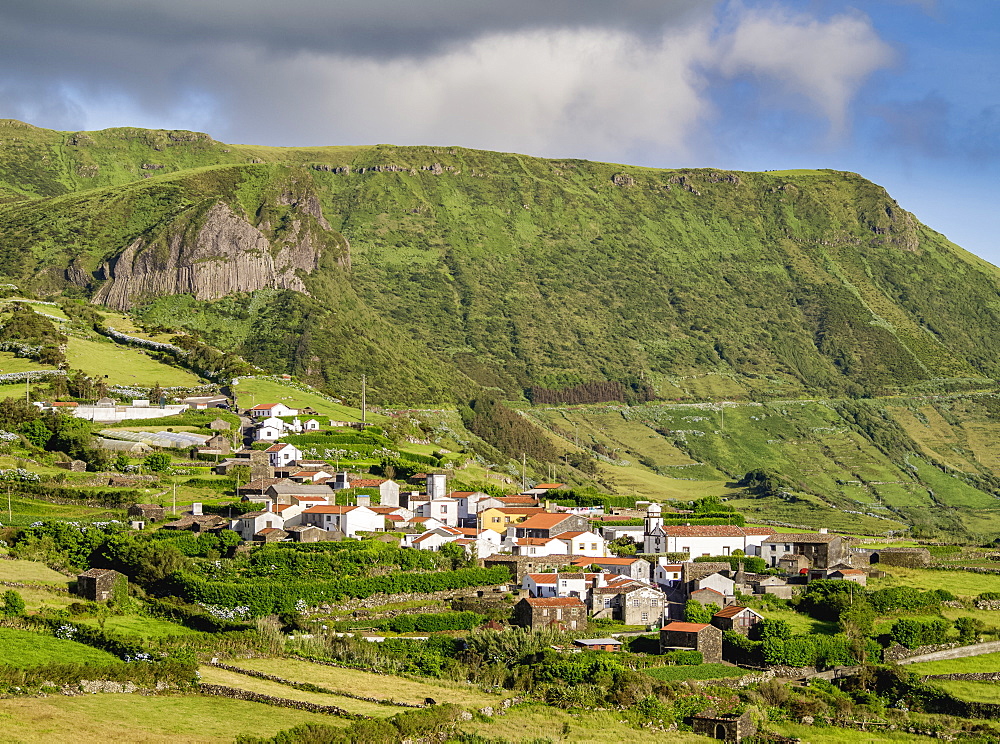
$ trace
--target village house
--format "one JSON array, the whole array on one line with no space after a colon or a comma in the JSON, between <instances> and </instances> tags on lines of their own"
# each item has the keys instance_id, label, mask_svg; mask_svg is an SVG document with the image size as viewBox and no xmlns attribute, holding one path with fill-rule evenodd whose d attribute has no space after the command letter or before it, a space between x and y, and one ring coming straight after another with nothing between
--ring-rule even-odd
<instances>
[{"instance_id":1,"label":"village house","mask_svg":"<svg viewBox=\"0 0 1000 744\"><path fill-rule=\"evenodd\" d=\"M400 490L399 484L390 479L372 478L362 478L349 482L348 488L361 488L378 489L379 495L380 505L387 506L400 506L400 502L399 498ZM338 480L334 488L340 489L342 481Z\"/></svg>"},{"instance_id":2,"label":"village house","mask_svg":"<svg viewBox=\"0 0 1000 744\"><path fill-rule=\"evenodd\" d=\"M290 408L284 404L280 403L272 404L258 404L246 411L247 415L255 419L274 417L298 416L300 410Z\"/></svg>"},{"instance_id":3,"label":"village house","mask_svg":"<svg viewBox=\"0 0 1000 744\"><path fill-rule=\"evenodd\" d=\"M267 510L260 510L243 514L233 520L230 528L240 534L241 538L248 542L253 540L254 535L266 528L274 528L283 529L285 520L281 514Z\"/></svg>"},{"instance_id":4,"label":"village house","mask_svg":"<svg viewBox=\"0 0 1000 744\"><path fill-rule=\"evenodd\" d=\"M692 591L688 594L688 599L696 601L703 605L709 605L714 604L723 607L727 604L728 597L721 592L715 589L706 587Z\"/></svg>"},{"instance_id":5,"label":"village house","mask_svg":"<svg viewBox=\"0 0 1000 744\"><path fill-rule=\"evenodd\" d=\"M569 630L576 630L585 628L587 623L586 608L583 602L579 598L573 597L553 597L549 598L523 598L514 606L514 624L534 630L554 627Z\"/></svg>"},{"instance_id":6,"label":"village house","mask_svg":"<svg viewBox=\"0 0 1000 744\"><path fill-rule=\"evenodd\" d=\"M437 497L420 503L414 508L414 512L425 517L432 517L452 527L457 527L459 520L459 500L446 497Z\"/></svg>"},{"instance_id":7,"label":"village house","mask_svg":"<svg viewBox=\"0 0 1000 744\"><path fill-rule=\"evenodd\" d=\"M533 487L522 492L521 495L529 495L539 497L549 495L550 491L565 490L566 488L565 484L559 483L543 483L533 486Z\"/></svg>"},{"instance_id":8,"label":"village house","mask_svg":"<svg viewBox=\"0 0 1000 744\"><path fill-rule=\"evenodd\" d=\"M517 538L547 538L556 537L569 532L589 532L589 523L586 518L580 516L554 513L540 513L529 517L513 526Z\"/></svg>"},{"instance_id":9,"label":"village house","mask_svg":"<svg viewBox=\"0 0 1000 744\"><path fill-rule=\"evenodd\" d=\"M654 583L662 587L672 588L681 582L683 573L683 568L681 564L671 562L666 558L660 557L653 566L652 578Z\"/></svg>"},{"instance_id":10,"label":"village house","mask_svg":"<svg viewBox=\"0 0 1000 744\"><path fill-rule=\"evenodd\" d=\"M383 516L363 506L347 506L321 505L308 508L302 512L302 524L311 524L326 530L335 529L341 531L348 537L356 537L359 532L385 532L385 521Z\"/></svg>"},{"instance_id":11,"label":"village house","mask_svg":"<svg viewBox=\"0 0 1000 744\"><path fill-rule=\"evenodd\" d=\"M607 555L606 543L602 535L589 531L572 531L559 534L554 537L567 545L566 554L599 558Z\"/></svg>"},{"instance_id":12,"label":"village house","mask_svg":"<svg viewBox=\"0 0 1000 744\"><path fill-rule=\"evenodd\" d=\"M289 480L299 483L315 483L318 481L325 481L332 478L332 474L322 470L307 469L294 472L289 475Z\"/></svg>"},{"instance_id":13,"label":"village house","mask_svg":"<svg viewBox=\"0 0 1000 744\"><path fill-rule=\"evenodd\" d=\"M229 408L230 402L229 398L223 395L210 395L208 396L191 396L180 399L176 401L178 404L187 406L190 410L206 410L210 408Z\"/></svg>"},{"instance_id":14,"label":"village house","mask_svg":"<svg viewBox=\"0 0 1000 744\"><path fill-rule=\"evenodd\" d=\"M492 507L480 512L479 521L481 528L493 530L501 534L506 534L508 527L519 523L534 515L545 514L545 510L538 507Z\"/></svg>"},{"instance_id":15,"label":"village house","mask_svg":"<svg viewBox=\"0 0 1000 744\"><path fill-rule=\"evenodd\" d=\"M691 717L691 723L692 731L708 738L736 744L757 733L757 727L748 710L741 713L718 713L715 709L709 708Z\"/></svg>"},{"instance_id":16,"label":"village house","mask_svg":"<svg viewBox=\"0 0 1000 744\"><path fill-rule=\"evenodd\" d=\"M283 467L292 464L302 458L302 452L295 445L282 443L272 445L265 450L268 456L271 467Z\"/></svg>"},{"instance_id":17,"label":"village house","mask_svg":"<svg viewBox=\"0 0 1000 744\"><path fill-rule=\"evenodd\" d=\"M641 581L648 582L650 578L650 563L644 559L632 557L604 557L581 559L574 561L574 565L586 568L596 566L607 573L624 576Z\"/></svg>"},{"instance_id":18,"label":"village house","mask_svg":"<svg viewBox=\"0 0 1000 744\"><path fill-rule=\"evenodd\" d=\"M661 624L667 604L666 598L662 591L651 586L635 580L626 580L622 582L614 582L602 587L595 585L588 598L588 607L594 618L608 618L622 621L627 625L640 625Z\"/></svg>"},{"instance_id":19,"label":"village house","mask_svg":"<svg viewBox=\"0 0 1000 744\"><path fill-rule=\"evenodd\" d=\"M551 556L556 555L565 556L569 555L567 544L558 538L519 538L507 535L502 538L501 550L512 555L523 556Z\"/></svg>"},{"instance_id":20,"label":"village house","mask_svg":"<svg viewBox=\"0 0 1000 744\"><path fill-rule=\"evenodd\" d=\"M787 554L802 555L808 559L812 568L828 568L845 560L842 536L821 532L817 534L779 533L765 539L761 545L761 557L772 567L776 567L783 556Z\"/></svg>"},{"instance_id":21,"label":"village house","mask_svg":"<svg viewBox=\"0 0 1000 744\"><path fill-rule=\"evenodd\" d=\"M750 608L737 605L731 605L714 614L710 623L723 631L731 630L747 636L752 627L764 619L762 615Z\"/></svg>"},{"instance_id":22,"label":"village house","mask_svg":"<svg viewBox=\"0 0 1000 744\"><path fill-rule=\"evenodd\" d=\"M722 630L710 624L683 622L672 622L660 629L660 649L661 653L677 650L696 650L702 653L704 662L709 663L718 663L722 661Z\"/></svg>"},{"instance_id":23,"label":"village house","mask_svg":"<svg viewBox=\"0 0 1000 744\"><path fill-rule=\"evenodd\" d=\"M762 541L768 536L756 530L730 525L708 525L672 526L661 527L666 534L666 549L659 552L676 553L684 553L688 555L688 560L702 556L725 556L732 555L738 550L748 555L758 555Z\"/></svg>"},{"instance_id":24,"label":"village house","mask_svg":"<svg viewBox=\"0 0 1000 744\"><path fill-rule=\"evenodd\" d=\"M300 497L311 497L320 499L325 503L333 499L335 493L326 484L298 483L286 479L282 480L269 486L265 490L265 496L274 502L290 504Z\"/></svg>"},{"instance_id":25,"label":"village house","mask_svg":"<svg viewBox=\"0 0 1000 744\"><path fill-rule=\"evenodd\" d=\"M593 576L582 573L536 573L525 575L521 586L522 590L526 591L533 597L573 597L586 598Z\"/></svg>"}]
</instances>

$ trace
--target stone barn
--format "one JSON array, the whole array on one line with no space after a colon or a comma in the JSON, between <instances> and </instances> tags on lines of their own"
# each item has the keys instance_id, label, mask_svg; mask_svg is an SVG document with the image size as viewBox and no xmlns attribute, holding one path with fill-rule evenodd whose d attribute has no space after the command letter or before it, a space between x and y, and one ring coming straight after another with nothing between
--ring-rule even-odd
<instances>
[{"instance_id":1,"label":"stone barn","mask_svg":"<svg viewBox=\"0 0 1000 744\"><path fill-rule=\"evenodd\" d=\"M165 517L165 508L157 504L133 504L128 509L128 516L138 520L149 522L162 521Z\"/></svg>"},{"instance_id":2,"label":"stone barn","mask_svg":"<svg viewBox=\"0 0 1000 744\"><path fill-rule=\"evenodd\" d=\"M693 732L718 740L728 742L739 742L748 737L753 736L757 731L748 711L741 714L720 715L711 708L703 712L692 717L691 722Z\"/></svg>"},{"instance_id":3,"label":"stone barn","mask_svg":"<svg viewBox=\"0 0 1000 744\"><path fill-rule=\"evenodd\" d=\"M917 547L905 548L898 547L894 548L886 548L875 551L870 558L870 564L874 565L879 564L915 568L923 568L931 565L931 554L927 548Z\"/></svg>"},{"instance_id":4,"label":"stone barn","mask_svg":"<svg viewBox=\"0 0 1000 744\"><path fill-rule=\"evenodd\" d=\"M660 629L660 653L677 650L696 650L702 653L704 662L722 662L722 630L710 624L685 622L673 622Z\"/></svg>"},{"instance_id":5,"label":"stone barn","mask_svg":"<svg viewBox=\"0 0 1000 744\"><path fill-rule=\"evenodd\" d=\"M92 568L78 575L76 594L88 600L98 602L108 601L113 598L114 590L118 577L123 575L114 570L106 569Z\"/></svg>"}]
</instances>

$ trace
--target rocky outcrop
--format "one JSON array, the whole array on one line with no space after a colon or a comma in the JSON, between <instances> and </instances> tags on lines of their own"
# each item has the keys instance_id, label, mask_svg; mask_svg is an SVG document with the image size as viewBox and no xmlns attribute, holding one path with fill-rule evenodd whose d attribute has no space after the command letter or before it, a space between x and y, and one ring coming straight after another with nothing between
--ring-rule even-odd
<instances>
[{"instance_id":1,"label":"rocky outcrop","mask_svg":"<svg viewBox=\"0 0 1000 744\"><path fill-rule=\"evenodd\" d=\"M92 302L123 310L158 296L189 293L199 300L217 299L232 293L251 292L265 288L288 289L307 293L301 275L317 269L321 250L332 245L341 251L340 264L349 264L347 241L332 230L322 213L318 198L312 193L289 189L278 195L274 201L290 209L274 229L266 217L256 226L223 201L181 215L153 238L141 237L128 246L117 256L103 265L96 275L105 282L94 297ZM67 272L67 279L82 284L82 272Z\"/></svg>"}]
</instances>

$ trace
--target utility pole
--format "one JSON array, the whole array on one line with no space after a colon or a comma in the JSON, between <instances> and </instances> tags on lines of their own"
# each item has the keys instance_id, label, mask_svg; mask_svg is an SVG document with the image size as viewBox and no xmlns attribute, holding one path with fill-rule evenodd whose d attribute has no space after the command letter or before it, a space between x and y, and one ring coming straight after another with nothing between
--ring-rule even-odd
<instances>
[{"instance_id":1,"label":"utility pole","mask_svg":"<svg viewBox=\"0 0 1000 744\"><path fill-rule=\"evenodd\" d=\"M11 487L9 482L7 488L8 502L9 522L12 522L12 512L11 491Z\"/></svg>"},{"instance_id":2,"label":"utility pole","mask_svg":"<svg viewBox=\"0 0 1000 744\"><path fill-rule=\"evenodd\" d=\"M173 480L173 512L175 516L177 514L176 507L176 480Z\"/></svg>"},{"instance_id":3,"label":"utility pole","mask_svg":"<svg viewBox=\"0 0 1000 744\"><path fill-rule=\"evenodd\" d=\"M361 391L362 415L362 425L366 424L366 375L362 373L362 377L361 381L362 385Z\"/></svg>"},{"instance_id":4,"label":"utility pole","mask_svg":"<svg viewBox=\"0 0 1000 744\"><path fill-rule=\"evenodd\" d=\"M525 453L522 453L522 492L526 491L526 458Z\"/></svg>"},{"instance_id":5,"label":"utility pole","mask_svg":"<svg viewBox=\"0 0 1000 744\"><path fill-rule=\"evenodd\" d=\"M26 376L26 404L30 405L30 374Z\"/></svg>"}]
</instances>

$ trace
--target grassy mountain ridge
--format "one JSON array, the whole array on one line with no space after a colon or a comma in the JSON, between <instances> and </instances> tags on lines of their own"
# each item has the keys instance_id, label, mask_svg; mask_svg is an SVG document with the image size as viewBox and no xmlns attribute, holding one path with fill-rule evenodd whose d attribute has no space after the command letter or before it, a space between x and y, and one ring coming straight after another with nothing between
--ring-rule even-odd
<instances>
[{"instance_id":1,"label":"grassy mountain ridge","mask_svg":"<svg viewBox=\"0 0 1000 744\"><path fill-rule=\"evenodd\" d=\"M899 208L884 190L855 174L830 171L735 173L709 169L665 170L449 148L387 146L289 149L223 145L202 134L123 129L63 134L6 121L0 125L0 188L19 197L0 207L0 258L4 280L42 292L107 296L110 268L138 240L147 271L193 274L229 257L207 251L180 267L166 248L174 235L183 248L205 234L205 214L223 206L279 256L282 240L302 245L296 222L316 218L329 226L309 232L315 263L290 267L283 284L264 272L234 297L231 287L198 287L194 300L173 290L140 287L120 301L148 322L184 326L275 370L294 372L317 384L339 389L366 369L374 378L372 394L386 402L436 401L482 385L518 398L526 387L607 381L651 385L663 397L675 397L677 378L709 372L731 377L741 398L879 393L930 385L982 386L999 371L992 349L1000 327L997 269L964 252ZM314 199L321 211L307 214L305 199ZM98 175L80 176L90 162Z\"/></svg>"}]
</instances>

